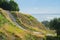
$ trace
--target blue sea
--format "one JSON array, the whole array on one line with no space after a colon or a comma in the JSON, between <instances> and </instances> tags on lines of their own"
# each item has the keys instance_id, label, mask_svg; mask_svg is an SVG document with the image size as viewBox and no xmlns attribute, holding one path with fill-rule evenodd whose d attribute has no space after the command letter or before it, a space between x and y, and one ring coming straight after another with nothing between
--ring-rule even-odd
<instances>
[{"instance_id":1,"label":"blue sea","mask_svg":"<svg viewBox=\"0 0 60 40\"><path fill-rule=\"evenodd\" d=\"M37 20L41 22L42 21L49 21L55 18L60 18L60 14L32 14L32 16L34 16Z\"/></svg>"}]
</instances>

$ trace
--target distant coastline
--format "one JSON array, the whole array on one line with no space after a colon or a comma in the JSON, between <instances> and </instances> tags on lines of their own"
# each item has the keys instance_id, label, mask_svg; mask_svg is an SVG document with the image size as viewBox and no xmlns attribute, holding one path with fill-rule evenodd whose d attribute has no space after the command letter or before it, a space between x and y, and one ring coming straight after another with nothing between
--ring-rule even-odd
<instances>
[{"instance_id":1,"label":"distant coastline","mask_svg":"<svg viewBox=\"0 0 60 40\"><path fill-rule=\"evenodd\" d=\"M37 17L37 20L41 22L42 21L49 21L55 18L60 18L60 14L32 14L32 17L33 15L36 19Z\"/></svg>"}]
</instances>

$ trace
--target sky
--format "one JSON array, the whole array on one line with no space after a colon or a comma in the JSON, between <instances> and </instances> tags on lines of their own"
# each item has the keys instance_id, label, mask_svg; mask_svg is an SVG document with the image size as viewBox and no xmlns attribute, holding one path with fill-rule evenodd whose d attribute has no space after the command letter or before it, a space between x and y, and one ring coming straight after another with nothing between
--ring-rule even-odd
<instances>
[{"instance_id":1,"label":"sky","mask_svg":"<svg viewBox=\"0 0 60 40\"><path fill-rule=\"evenodd\" d=\"M49 14L54 14L55 16L55 13L58 17L58 13L60 15L60 0L15 0L18 4L21 12L30 14L37 18L39 21L41 19L38 19L41 15L42 16L41 14L43 14L43 15L42 20L46 19L45 18L45 16L52 18L51 19L57 16L51 17L46 15ZM38 14L38 17L35 15ZM45 14L45 15L44 16L44 14ZM60 16L59 16L59 17L60 17Z\"/></svg>"}]
</instances>

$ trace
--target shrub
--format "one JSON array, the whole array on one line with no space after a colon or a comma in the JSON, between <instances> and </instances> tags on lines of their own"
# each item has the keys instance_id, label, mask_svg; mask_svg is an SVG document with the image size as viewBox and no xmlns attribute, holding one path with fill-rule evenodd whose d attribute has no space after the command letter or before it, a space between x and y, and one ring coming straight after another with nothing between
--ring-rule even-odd
<instances>
[{"instance_id":1,"label":"shrub","mask_svg":"<svg viewBox=\"0 0 60 40\"><path fill-rule=\"evenodd\" d=\"M48 36L47 35L46 40L60 40L60 37L58 36L54 37Z\"/></svg>"},{"instance_id":2,"label":"shrub","mask_svg":"<svg viewBox=\"0 0 60 40\"><path fill-rule=\"evenodd\" d=\"M17 3L13 1L4 0L0 0L0 8L2 8L6 10L13 11L19 11L19 8Z\"/></svg>"}]
</instances>

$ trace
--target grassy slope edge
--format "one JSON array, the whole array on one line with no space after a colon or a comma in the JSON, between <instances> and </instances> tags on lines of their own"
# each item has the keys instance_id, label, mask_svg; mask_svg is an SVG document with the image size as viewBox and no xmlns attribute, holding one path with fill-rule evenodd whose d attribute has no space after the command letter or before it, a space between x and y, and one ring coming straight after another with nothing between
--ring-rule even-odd
<instances>
[{"instance_id":1,"label":"grassy slope edge","mask_svg":"<svg viewBox=\"0 0 60 40\"><path fill-rule=\"evenodd\" d=\"M21 29L12 23L11 23L12 22L10 18L7 19L3 14L5 14L6 16L9 17L9 15L6 15L6 11L4 11L3 9L0 8L0 40L40 40L41 36L40 34L39 35L32 35L32 33L31 32L36 31L36 32L42 32L42 33L46 33L46 31L44 31L45 30L46 30L43 26L41 26L42 24L41 24L33 17L31 15L24 15L24 14L20 14L18 11L17 13L16 12L11 12L12 14L15 18L17 23L22 26L24 26L23 28L25 28L27 31ZM31 22L30 24L29 22ZM38 25L37 23L39 23ZM40 28L39 26L41 26ZM45 34L42 34L45 35ZM44 30L43 29L44 28ZM29 32L29 31L31 31ZM16 13L16 14L15 13ZM32 25L32 26L31 26ZM37 26L38 26L38 27ZM42 30L43 30L43 31ZM40 36L39 36L40 35ZM37 39L38 38L38 39Z\"/></svg>"}]
</instances>

